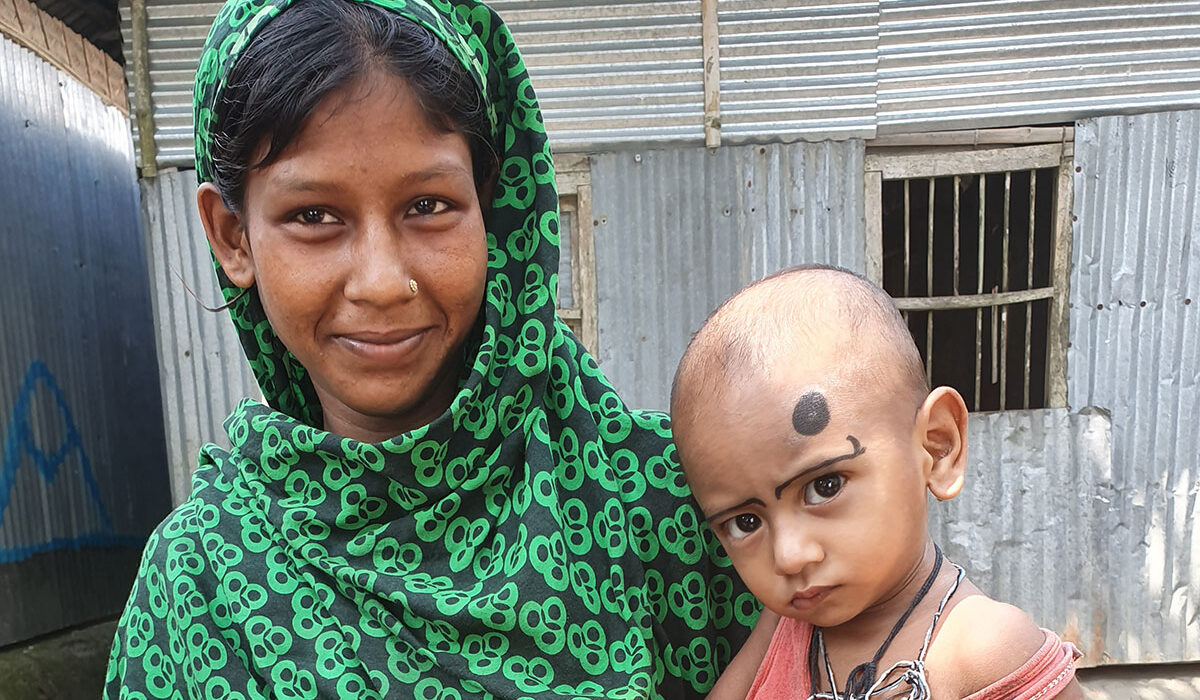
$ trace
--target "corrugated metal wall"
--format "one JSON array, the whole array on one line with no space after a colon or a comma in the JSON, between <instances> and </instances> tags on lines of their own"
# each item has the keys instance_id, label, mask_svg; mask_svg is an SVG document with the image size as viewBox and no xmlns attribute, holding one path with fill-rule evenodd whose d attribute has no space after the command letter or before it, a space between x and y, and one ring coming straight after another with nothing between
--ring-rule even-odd
<instances>
[{"instance_id":1,"label":"corrugated metal wall","mask_svg":"<svg viewBox=\"0 0 1200 700\"><path fill-rule=\"evenodd\" d=\"M609 141L695 141L703 139L701 8L697 0L678 0L666 2L576 2L565 4L551 0L498 0L488 3L504 18L522 52L542 106L547 128L558 151Z\"/></svg>"},{"instance_id":2,"label":"corrugated metal wall","mask_svg":"<svg viewBox=\"0 0 1200 700\"><path fill-rule=\"evenodd\" d=\"M1106 486L1113 504L1102 522L1107 531L1110 558L1107 605L1101 608L1105 638L1130 661L1200 660L1200 459L1200 210L1200 110L1080 121L1075 129L1075 233L1070 296L1072 310L1068 359L1069 399L1072 406L1096 405L1112 413L1114 469Z\"/></svg>"},{"instance_id":3,"label":"corrugated metal wall","mask_svg":"<svg viewBox=\"0 0 1200 700\"><path fill-rule=\"evenodd\" d=\"M783 140L870 137L875 134L875 99L879 3L875 0L864 1L828 0L721 0L717 3L720 52L720 90L722 137L729 140L774 138Z\"/></svg>"},{"instance_id":4,"label":"corrugated metal wall","mask_svg":"<svg viewBox=\"0 0 1200 700\"><path fill-rule=\"evenodd\" d=\"M1130 656L1127 643L1105 623L1112 607L1142 611L1158 593L1130 586L1120 567L1128 558L1110 553L1115 495L1111 489L1109 417L1102 411L1089 410L1074 414L1062 409L971 414L968 424L968 462L966 484L961 496L941 504L930 497L930 531L949 558L963 566L971 580L990 596L1022 607L1041 625L1076 643L1085 652L1084 665L1141 660Z\"/></svg>"},{"instance_id":5,"label":"corrugated metal wall","mask_svg":"<svg viewBox=\"0 0 1200 700\"><path fill-rule=\"evenodd\" d=\"M884 0L880 1L878 125L880 133L1005 126L1060 122L1093 115L1161 110L1200 105L1200 0L1158 0L1150 3L1125 0L1014 1L1010 0L977 0L969 3L940 0Z\"/></svg>"},{"instance_id":6,"label":"corrugated metal wall","mask_svg":"<svg viewBox=\"0 0 1200 700\"><path fill-rule=\"evenodd\" d=\"M194 171L165 171L155 178L143 178L141 187L160 368L172 493L175 502L182 502L191 491L191 474L196 466L199 449L206 442L228 444L221 424L240 400L247 397L262 399L227 311L211 312L202 306L217 307L221 301L208 244L196 207L197 184Z\"/></svg>"},{"instance_id":7,"label":"corrugated metal wall","mask_svg":"<svg viewBox=\"0 0 1200 700\"><path fill-rule=\"evenodd\" d=\"M881 133L1053 123L1091 115L1200 106L1200 0L1028 2L995 0L967 3L938 0L721 0L718 5L722 134L727 143L865 138ZM704 101L700 4L697 0L615 2L540 0L494 0L525 54L557 150L611 150L615 146L703 142ZM192 166L191 85L201 46L220 3L183 0L148 0L149 62L159 167ZM128 0L120 2L126 56L133 56Z\"/></svg>"},{"instance_id":8,"label":"corrugated metal wall","mask_svg":"<svg viewBox=\"0 0 1200 700\"><path fill-rule=\"evenodd\" d=\"M658 2L579 2L567 4L545 0L498 0L491 3L509 25L525 57L557 149L566 151L597 143L644 141L703 141L703 94L700 4L694 0ZM158 166L192 167L193 161L191 106L192 83L202 44L222 2L194 2L190 0L148 0L148 40ZM132 56L131 16L128 0L119 2L126 56ZM130 85L134 85L132 61L126 63Z\"/></svg>"},{"instance_id":9,"label":"corrugated metal wall","mask_svg":"<svg viewBox=\"0 0 1200 700\"><path fill-rule=\"evenodd\" d=\"M159 390L131 145L126 117L74 80L30 52L0 36L0 222L0 476L0 645L116 613L126 599L144 539L169 508Z\"/></svg>"},{"instance_id":10,"label":"corrugated metal wall","mask_svg":"<svg viewBox=\"0 0 1200 700\"><path fill-rule=\"evenodd\" d=\"M713 308L746 283L793 263L827 262L862 271L865 262L863 195L863 141L780 144L715 149L691 148L602 154L591 158L599 321L598 362L631 406L667 409L670 381L687 342Z\"/></svg>"}]
</instances>

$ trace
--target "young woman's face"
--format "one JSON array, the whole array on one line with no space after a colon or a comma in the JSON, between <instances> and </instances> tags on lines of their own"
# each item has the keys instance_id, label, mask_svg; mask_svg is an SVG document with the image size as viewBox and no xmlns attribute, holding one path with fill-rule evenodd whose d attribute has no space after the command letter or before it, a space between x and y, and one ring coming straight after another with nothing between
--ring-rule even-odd
<instances>
[{"instance_id":1,"label":"young woman's face","mask_svg":"<svg viewBox=\"0 0 1200 700\"><path fill-rule=\"evenodd\" d=\"M324 99L278 160L248 173L242 216L254 281L273 329L308 372L321 402L327 430L363 441L381 441L430 422L447 408L456 390L466 340L477 318L484 292L487 256L485 230L467 140L461 134L444 132L429 123L405 81L384 73L377 73Z\"/></svg>"},{"instance_id":2,"label":"young woman's face","mask_svg":"<svg viewBox=\"0 0 1200 700\"><path fill-rule=\"evenodd\" d=\"M803 381L761 377L729 389L717 404L689 412L685 420L675 422L675 436L690 486L712 528L749 589L773 612L824 627L838 626L871 609L896 601L906 605L911 598L898 595L910 582L927 543L924 478L917 445L912 444L911 415L896 415L893 401L854 397Z\"/></svg>"}]
</instances>

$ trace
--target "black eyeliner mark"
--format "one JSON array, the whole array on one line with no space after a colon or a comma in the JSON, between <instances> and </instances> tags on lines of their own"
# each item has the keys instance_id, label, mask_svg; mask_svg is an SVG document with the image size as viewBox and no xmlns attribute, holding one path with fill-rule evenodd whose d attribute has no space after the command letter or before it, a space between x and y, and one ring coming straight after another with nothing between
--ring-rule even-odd
<instances>
[{"instance_id":1,"label":"black eyeliner mark","mask_svg":"<svg viewBox=\"0 0 1200 700\"><path fill-rule=\"evenodd\" d=\"M794 428L799 434L809 436L815 435L821 432L828 426L830 419L830 414L827 401L822 393L815 391L806 392L799 400L793 411L792 421Z\"/></svg>"},{"instance_id":2,"label":"black eyeliner mark","mask_svg":"<svg viewBox=\"0 0 1200 700\"><path fill-rule=\"evenodd\" d=\"M828 459L804 470L790 478L775 488L775 496L777 500L781 498L782 492L792 483L810 473L824 468L836 463L858 457L866 451L866 448L861 446L860 442L852 435L848 435L846 439L852 444L852 451L842 455Z\"/></svg>"}]
</instances>

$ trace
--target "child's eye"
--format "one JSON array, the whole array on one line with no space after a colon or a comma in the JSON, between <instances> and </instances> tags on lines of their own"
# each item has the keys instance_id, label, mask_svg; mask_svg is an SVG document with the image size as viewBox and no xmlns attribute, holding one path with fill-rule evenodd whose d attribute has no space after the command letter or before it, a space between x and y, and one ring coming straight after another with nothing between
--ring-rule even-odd
<instances>
[{"instance_id":1,"label":"child's eye","mask_svg":"<svg viewBox=\"0 0 1200 700\"><path fill-rule=\"evenodd\" d=\"M835 473L822 476L809 482L805 488L804 500L807 505L817 505L827 502L835 497L843 488L845 480L843 476Z\"/></svg>"},{"instance_id":2,"label":"child's eye","mask_svg":"<svg viewBox=\"0 0 1200 700\"><path fill-rule=\"evenodd\" d=\"M328 211L319 207L309 207L299 211L294 218L305 224L314 225L338 223L338 219Z\"/></svg>"},{"instance_id":3,"label":"child's eye","mask_svg":"<svg viewBox=\"0 0 1200 700\"><path fill-rule=\"evenodd\" d=\"M449 205L442 201L431 197L422 197L415 202L408 212L411 214L424 215L426 216L440 213L449 208Z\"/></svg>"},{"instance_id":4,"label":"child's eye","mask_svg":"<svg viewBox=\"0 0 1200 700\"><path fill-rule=\"evenodd\" d=\"M730 537L735 540L745 538L761 526L761 520L757 515L750 513L742 513L726 521L726 527Z\"/></svg>"}]
</instances>

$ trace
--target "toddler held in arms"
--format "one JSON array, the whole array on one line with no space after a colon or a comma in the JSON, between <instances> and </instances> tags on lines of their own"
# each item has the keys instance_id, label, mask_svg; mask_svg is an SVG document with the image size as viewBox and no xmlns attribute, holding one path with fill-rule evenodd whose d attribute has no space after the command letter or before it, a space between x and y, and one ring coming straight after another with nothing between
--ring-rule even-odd
<instances>
[{"instance_id":1,"label":"toddler held in arms","mask_svg":"<svg viewBox=\"0 0 1200 700\"><path fill-rule=\"evenodd\" d=\"M1015 607L989 599L945 556L927 533L927 491L941 501L957 496L965 481L967 408L958 392L948 387L929 388L918 352L890 297L869 282L841 269L811 266L787 270L748 287L721 306L694 337L677 371L671 401L675 440L686 477L705 516L747 586L766 607L751 638L719 680L709 698L988 699L1083 698L1073 670L1079 652Z\"/></svg>"}]
</instances>

